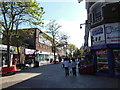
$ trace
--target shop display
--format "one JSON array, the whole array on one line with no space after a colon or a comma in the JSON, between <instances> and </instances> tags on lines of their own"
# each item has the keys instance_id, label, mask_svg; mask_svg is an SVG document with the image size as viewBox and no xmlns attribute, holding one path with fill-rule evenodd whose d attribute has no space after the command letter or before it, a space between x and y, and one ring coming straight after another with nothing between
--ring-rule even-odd
<instances>
[{"instance_id":1,"label":"shop display","mask_svg":"<svg viewBox=\"0 0 120 90\"><path fill-rule=\"evenodd\" d=\"M114 70L115 68L115 73L116 75L120 75L120 50L114 49L113 52L115 63L115 67Z\"/></svg>"},{"instance_id":2,"label":"shop display","mask_svg":"<svg viewBox=\"0 0 120 90\"><path fill-rule=\"evenodd\" d=\"M107 54L107 50L98 50L97 52L96 50L97 60L97 72L108 73L109 71L108 63Z\"/></svg>"}]
</instances>

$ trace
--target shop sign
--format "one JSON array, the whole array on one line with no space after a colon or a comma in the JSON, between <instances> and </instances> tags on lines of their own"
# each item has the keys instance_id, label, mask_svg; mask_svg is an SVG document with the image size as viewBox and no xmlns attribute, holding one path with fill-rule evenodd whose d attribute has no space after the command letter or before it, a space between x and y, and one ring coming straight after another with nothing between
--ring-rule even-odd
<instances>
[{"instance_id":1,"label":"shop sign","mask_svg":"<svg viewBox=\"0 0 120 90\"><path fill-rule=\"evenodd\" d=\"M0 50L5 50L6 52L7 48L7 45L0 45ZM14 47L12 46L10 46L10 50L13 50L14 52Z\"/></svg>"},{"instance_id":2,"label":"shop sign","mask_svg":"<svg viewBox=\"0 0 120 90\"><path fill-rule=\"evenodd\" d=\"M36 51L35 50L31 49L25 49L25 54L32 54Z\"/></svg>"},{"instance_id":3,"label":"shop sign","mask_svg":"<svg viewBox=\"0 0 120 90\"><path fill-rule=\"evenodd\" d=\"M110 24L105 24L106 36L106 40L107 44L109 44L112 43L110 44L115 43L120 43L120 23L112 23Z\"/></svg>"},{"instance_id":4,"label":"shop sign","mask_svg":"<svg viewBox=\"0 0 120 90\"><path fill-rule=\"evenodd\" d=\"M96 51L97 56L99 54L107 54L107 50L100 50Z\"/></svg>"},{"instance_id":5,"label":"shop sign","mask_svg":"<svg viewBox=\"0 0 120 90\"><path fill-rule=\"evenodd\" d=\"M102 25L99 26L94 28L90 30L91 37L93 38L93 45L100 44L104 44L105 42L104 30L104 26Z\"/></svg>"},{"instance_id":6,"label":"shop sign","mask_svg":"<svg viewBox=\"0 0 120 90\"><path fill-rule=\"evenodd\" d=\"M7 46L5 45L0 45L0 50L7 50Z\"/></svg>"}]
</instances>

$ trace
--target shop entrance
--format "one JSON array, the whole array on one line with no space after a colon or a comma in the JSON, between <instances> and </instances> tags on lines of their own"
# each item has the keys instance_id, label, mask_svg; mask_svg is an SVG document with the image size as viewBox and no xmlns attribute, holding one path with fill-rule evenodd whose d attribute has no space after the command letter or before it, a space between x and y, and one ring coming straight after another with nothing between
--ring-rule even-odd
<instances>
[{"instance_id":1,"label":"shop entrance","mask_svg":"<svg viewBox=\"0 0 120 90\"><path fill-rule=\"evenodd\" d=\"M107 50L98 50L96 51L97 61L97 72L104 73L108 74L109 72L108 60L107 55Z\"/></svg>"}]
</instances>

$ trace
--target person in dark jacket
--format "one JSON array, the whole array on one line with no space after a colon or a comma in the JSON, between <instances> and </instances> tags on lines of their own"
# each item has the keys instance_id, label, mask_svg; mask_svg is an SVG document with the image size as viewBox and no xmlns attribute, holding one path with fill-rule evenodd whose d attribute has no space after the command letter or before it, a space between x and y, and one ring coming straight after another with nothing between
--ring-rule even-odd
<instances>
[{"instance_id":1,"label":"person in dark jacket","mask_svg":"<svg viewBox=\"0 0 120 90\"><path fill-rule=\"evenodd\" d=\"M75 58L72 58L72 71L74 76L76 76L76 68L77 62L76 64Z\"/></svg>"}]
</instances>

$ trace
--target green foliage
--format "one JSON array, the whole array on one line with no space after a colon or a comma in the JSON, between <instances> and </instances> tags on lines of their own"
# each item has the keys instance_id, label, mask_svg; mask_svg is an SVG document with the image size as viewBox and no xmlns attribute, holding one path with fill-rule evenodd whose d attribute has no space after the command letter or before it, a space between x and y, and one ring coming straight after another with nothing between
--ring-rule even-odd
<instances>
[{"instance_id":1,"label":"green foliage","mask_svg":"<svg viewBox=\"0 0 120 90\"><path fill-rule=\"evenodd\" d=\"M68 57L72 57L72 54L70 53L68 53Z\"/></svg>"},{"instance_id":2,"label":"green foliage","mask_svg":"<svg viewBox=\"0 0 120 90\"><path fill-rule=\"evenodd\" d=\"M39 7L40 4L36 3L38 2L6 2L2 1L4 2L0 2L0 21L2 22L1 24L3 29L5 33L3 33L4 37L6 38L6 42L4 41L7 45L8 46L7 51L7 59L9 63L8 62L8 66L10 66L10 61L9 57L10 51L10 44L12 43L11 41L13 40L11 40L13 37L16 38L17 42L16 41L17 45L20 45L20 39L25 39L25 38L18 36L20 35L15 35L13 28L14 29L18 30L20 24L25 24L23 23L27 24L26 23L31 25L34 26L38 25L41 26L45 23L41 22L43 21L42 17L45 12L44 13L44 9L43 7ZM16 34L18 34L17 31ZM15 40L14 41L15 43Z\"/></svg>"},{"instance_id":3,"label":"green foliage","mask_svg":"<svg viewBox=\"0 0 120 90\"><path fill-rule=\"evenodd\" d=\"M45 23L42 22L42 19L43 21L42 16L45 12L44 13L44 9L43 7L39 7L39 4L35 2L0 2L1 6L1 9L0 14L1 14L0 18L2 19L1 22L2 20L2 25L6 31L6 27L7 28L10 30L12 30L14 25L15 27L17 22L19 24L22 23L28 23L32 25L36 25L43 26L41 25Z\"/></svg>"},{"instance_id":4,"label":"green foliage","mask_svg":"<svg viewBox=\"0 0 120 90\"><path fill-rule=\"evenodd\" d=\"M70 43L67 47L67 48L70 52L74 52L75 51L77 47L75 45L71 44Z\"/></svg>"},{"instance_id":5,"label":"green foliage","mask_svg":"<svg viewBox=\"0 0 120 90\"><path fill-rule=\"evenodd\" d=\"M77 48L74 52L73 55L75 57L81 57L82 52L81 51L81 50Z\"/></svg>"},{"instance_id":6,"label":"green foliage","mask_svg":"<svg viewBox=\"0 0 120 90\"><path fill-rule=\"evenodd\" d=\"M34 38L33 39L34 35L33 30L18 30L17 34L16 35L16 31L14 35L12 35L11 40L11 44L15 46L21 46L26 47L31 43L28 41L32 41Z\"/></svg>"}]
</instances>

